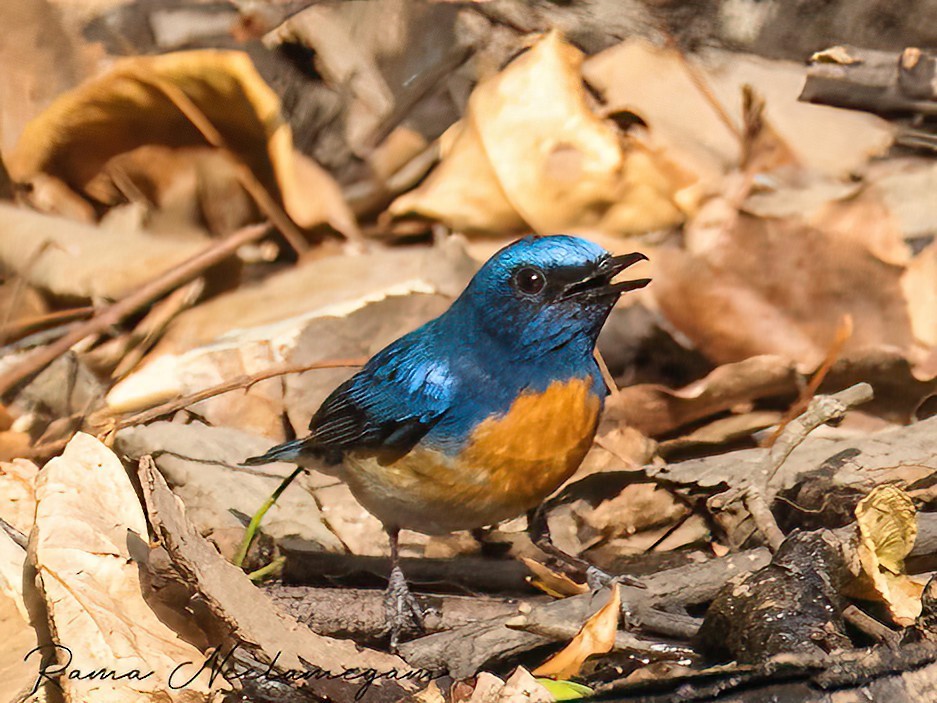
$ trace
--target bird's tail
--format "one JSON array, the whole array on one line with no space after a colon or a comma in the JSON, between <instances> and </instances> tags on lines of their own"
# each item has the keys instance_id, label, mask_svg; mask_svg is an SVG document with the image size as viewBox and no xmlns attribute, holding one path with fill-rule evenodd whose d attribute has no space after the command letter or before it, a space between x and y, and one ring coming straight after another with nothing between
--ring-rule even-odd
<instances>
[{"instance_id":1,"label":"bird's tail","mask_svg":"<svg viewBox=\"0 0 937 703\"><path fill-rule=\"evenodd\" d=\"M275 446L262 455L257 456L246 459L241 464L245 466L256 466L281 461L301 464L305 463L304 459L308 459L308 443L307 439L296 439Z\"/></svg>"}]
</instances>

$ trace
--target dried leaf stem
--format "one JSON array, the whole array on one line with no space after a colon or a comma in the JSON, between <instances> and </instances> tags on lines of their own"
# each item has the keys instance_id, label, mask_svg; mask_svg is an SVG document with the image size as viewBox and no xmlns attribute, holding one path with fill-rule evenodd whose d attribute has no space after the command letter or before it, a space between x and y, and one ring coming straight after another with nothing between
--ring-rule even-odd
<instances>
[{"instance_id":1,"label":"dried leaf stem","mask_svg":"<svg viewBox=\"0 0 937 703\"><path fill-rule=\"evenodd\" d=\"M300 365L276 366L254 374L240 376L224 383L171 400L116 421L109 431L114 431L127 427L151 422L183 409L198 402L235 390L248 388L261 381L283 375L306 372L311 370L337 368L355 368L361 366L367 361L366 357L329 360ZM104 424L104 419L96 419L96 424Z\"/></svg>"},{"instance_id":2,"label":"dried leaf stem","mask_svg":"<svg viewBox=\"0 0 937 703\"><path fill-rule=\"evenodd\" d=\"M241 184L254 200L259 208L283 236L296 253L301 256L308 251L309 247L302 232L254 174L244 161L228 146L222 135L198 106L186 93L177 86L153 74L149 79L150 83L164 94L167 99L193 124L210 145L218 149L234 162L238 179Z\"/></svg>"}]
</instances>

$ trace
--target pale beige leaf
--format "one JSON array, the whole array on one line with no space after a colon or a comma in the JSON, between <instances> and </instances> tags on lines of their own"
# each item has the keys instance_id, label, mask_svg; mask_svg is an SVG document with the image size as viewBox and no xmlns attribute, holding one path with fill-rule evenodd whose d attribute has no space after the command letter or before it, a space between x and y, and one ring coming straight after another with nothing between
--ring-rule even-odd
<instances>
[{"instance_id":1,"label":"pale beige leaf","mask_svg":"<svg viewBox=\"0 0 937 703\"><path fill-rule=\"evenodd\" d=\"M28 535L33 525L35 510L35 482L38 471L38 467L31 462L23 459L15 459L10 462L0 462L0 517L19 531Z\"/></svg>"},{"instance_id":2,"label":"pale beige leaf","mask_svg":"<svg viewBox=\"0 0 937 703\"><path fill-rule=\"evenodd\" d=\"M168 676L179 663L202 661L202 655L163 624L143 599L138 566L132 559L128 545L133 540L147 540L147 524L138 498L121 462L106 446L87 434L79 433L67 446L62 455L50 461L41 472L36 487L37 507L36 520L30 548L48 610L49 626L54 641L71 649L70 670L111 670L128 676L120 680L61 680L67 700L101 703L191 702L207 700L208 686L202 677L183 690L168 690ZM67 655L60 651L60 664Z\"/></svg>"},{"instance_id":3,"label":"pale beige leaf","mask_svg":"<svg viewBox=\"0 0 937 703\"><path fill-rule=\"evenodd\" d=\"M798 102L798 96L803 86L804 70L801 63L769 60L732 51L709 50L684 57L674 48L657 46L640 37L632 37L587 59L582 71L589 83L601 94L609 112L629 111L638 114L649 124L652 142L677 150L681 155L680 165L698 175L705 187L720 191L720 177L740 162L740 140L733 131L742 127L740 94L744 84L754 85L766 100L766 115L780 137L791 146L799 160L809 168L840 178L863 166L870 157L884 153L890 145L894 128L881 118L866 113ZM702 86L709 89L734 129L726 125ZM702 77L702 83L694 78L688 61Z\"/></svg>"},{"instance_id":4,"label":"pale beige leaf","mask_svg":"<svg viewBox=\"0 0 937 703\"><path fill-rule=\"evenodd\" d=\"M534 670L532 674L562 679L567 679L577 675L588 657L610 651L614 643L619 621L621 602L619 585L615 583L612 587L608 602L598 611L588 619L577 634L566 647Z\"/></svg>"},{"instance_id":5,"label":"pale beige leaf","mask_svg":"<svg viewBox=\"0 0 937 703\"><path fill-rule=\"evenodd\" d=\"M519 666L506 681L497 699L497 703L552 703L554 698L527 670Z\"/></svg>"}]
</instances>

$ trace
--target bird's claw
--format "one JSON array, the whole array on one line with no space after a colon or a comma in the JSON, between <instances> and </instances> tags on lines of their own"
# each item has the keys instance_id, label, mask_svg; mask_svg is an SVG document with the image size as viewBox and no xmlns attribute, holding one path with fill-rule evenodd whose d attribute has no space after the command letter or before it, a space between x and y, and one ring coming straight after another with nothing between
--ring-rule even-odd
<instances>
[{"instance_id":1,"label":"bird's claw","mask_svg":"<svg viewBox=\"0 0 937 703\"><path fill-rule=\"evenodd\" d=\"M390 650L396 652L402 634L409 631L424 632L424 612L415 598L410 591L402 571L399 566L395 566L391 571L384 599L385 620L390 636Z\"/></svg>"}]
</instances>

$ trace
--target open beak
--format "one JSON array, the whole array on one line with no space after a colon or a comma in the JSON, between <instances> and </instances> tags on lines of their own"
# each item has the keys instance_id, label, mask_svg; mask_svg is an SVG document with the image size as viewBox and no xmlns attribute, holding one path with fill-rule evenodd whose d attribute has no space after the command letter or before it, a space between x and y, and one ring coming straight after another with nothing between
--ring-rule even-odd
<instances>
[{"instance_id":1,"label":"open beak","mask_svg":"<svg viewBox=\"0 0 937 703\"><path fill-rule=\"evenodd\" d=\"M612 283L612 279L627 268L636 263L649 260L644 254L637 252L608 258L601 261L591 273L583 279L567 286L563 294L563 298L595 298L616 297L625 292L642 288L649 284L651 279L647 278L623 281Z\"/></svg>"}]
</instances>

